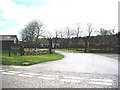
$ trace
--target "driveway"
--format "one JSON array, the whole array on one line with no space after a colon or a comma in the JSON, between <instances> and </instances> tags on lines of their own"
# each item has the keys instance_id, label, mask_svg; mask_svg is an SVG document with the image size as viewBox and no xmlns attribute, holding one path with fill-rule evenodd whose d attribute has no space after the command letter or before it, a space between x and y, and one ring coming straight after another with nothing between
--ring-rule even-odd
<instances>
[{"instance_id":1,"label":"driveway","mask_svg":"<svg viewBox=\"0 0 120 90\"><path fill-rule=\"evenodd\" d=\"M23 66L25 67L17 66L3 66L3 68L4 69L0 70L2 73L2 87L5 88L117 88L118 78L118 60L116 59L111 58L95 54L85 53L70 53L59 51L56 52L63 54L65 57L66 58L56 61L43 63L30 66Z\"/></svg>"}]
</instances>

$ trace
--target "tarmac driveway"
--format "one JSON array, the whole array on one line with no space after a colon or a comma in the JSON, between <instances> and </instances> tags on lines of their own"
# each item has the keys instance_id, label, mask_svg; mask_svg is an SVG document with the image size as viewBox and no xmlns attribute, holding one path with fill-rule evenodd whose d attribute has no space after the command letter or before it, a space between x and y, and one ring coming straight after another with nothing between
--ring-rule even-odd
<instances>
[{"instance_id":1,"label":"tarmac driveway","mask_svg":"<svg viewBox=\"0 0 120 90\"><path fill-rule=\"evenodd\" d=\"M2 87L5 88L72 88L70 87L75 88L117 88L118 82L118 60L114 59L99 55L86 53L70 53L59 51L56 52L63 54L65 57L66 58L56 61L43 63L30 66L20 67L22 66L3 66L3 69L1 70L2 74Z\"/></svg>"}]
</instances>

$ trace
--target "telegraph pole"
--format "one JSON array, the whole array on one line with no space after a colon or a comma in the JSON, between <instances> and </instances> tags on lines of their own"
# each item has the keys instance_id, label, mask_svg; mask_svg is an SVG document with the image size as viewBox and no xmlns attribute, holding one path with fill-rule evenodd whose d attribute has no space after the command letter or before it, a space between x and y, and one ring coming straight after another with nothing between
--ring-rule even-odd
<instances>
[{"instance_id":1,"label":"telegraph pole","mask_svg":"<svg viewBox=\"0 0 120 90\"><path fill-rule=\"evenodd\" d=\"M52 54L52 38L49 38L49 53Z\"/></svg>"}]
</instances>

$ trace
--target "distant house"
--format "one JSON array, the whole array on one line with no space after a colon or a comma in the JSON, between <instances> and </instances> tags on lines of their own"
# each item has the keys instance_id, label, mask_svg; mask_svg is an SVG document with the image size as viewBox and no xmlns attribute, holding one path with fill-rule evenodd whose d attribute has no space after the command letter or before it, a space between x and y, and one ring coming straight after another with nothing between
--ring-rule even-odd
<instances>
[{"instance_id":1,"label":"distant house","mask_svg":"<svg viewBox=\"0 0 120 90\"><path fill-rule=\"evenodd\" d=\"M19 43L17 36L18 35L0 35L0 42L2 42L2 50L9 50L11 47L12 46L18 45L18 41Z\"/></svg>"}]
</instances>

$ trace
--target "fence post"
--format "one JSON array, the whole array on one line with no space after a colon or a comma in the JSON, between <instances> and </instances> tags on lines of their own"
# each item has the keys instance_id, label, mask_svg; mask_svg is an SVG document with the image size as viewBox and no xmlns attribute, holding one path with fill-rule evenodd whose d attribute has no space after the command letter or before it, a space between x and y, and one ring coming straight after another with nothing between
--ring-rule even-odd
<instances>
[{"instance_id":1,"label":"fence post","mask_svg":"<svg viewBox=\"0 0 120 90\"><path fill-rule=\"evenodd\" d=\"M11 50L9 48L9 56L11 56Z\"/></svg>"}]
</instances>

